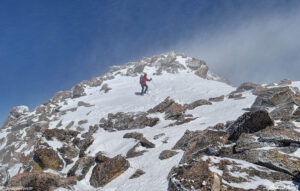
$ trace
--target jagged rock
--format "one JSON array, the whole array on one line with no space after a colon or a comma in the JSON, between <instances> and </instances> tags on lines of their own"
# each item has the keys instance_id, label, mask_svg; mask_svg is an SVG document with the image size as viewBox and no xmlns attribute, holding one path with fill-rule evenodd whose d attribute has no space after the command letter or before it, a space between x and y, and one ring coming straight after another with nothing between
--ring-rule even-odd
<instances>
[{"instance_id":1,"label":"jagged rock","mask_svg":"<svg viewBox=\"0 0 300 191\"><path fill-rule=\"evenodd\" d=\"M5 185L8 181L10 177L8 171L8 167L4 166L0 166L0 187Z\"/></svg>"},{"instance_id":2,"label":"jagged rock","mask_svg":"<svg viewBox=\"0 0 300 191\"><path fill-rule=\"evenodd\" d=\"M53 138L55 138L61 141L68 142L69 142L74 138L76 138L79 133L78 131L70 130L58 129L54 128L56 129L46 129L43 134L44 137L48 140L53 140Z\"/></svg>"},{"instance_id":3,"label":"jagged rock","mask_svg":"<svg viewBox=\"0 0 300 191\"><path fill-rule=\"evenodd\" d=\"M82 125L88 123L88 120L80 120L79 122L78 120L78 125Z\"/></svg>"},{"instance_id":4,"label":"jagged rock","mask_svg":"<svg viewBox=\"0 0 300 191\"><path fill-rule=\"evenodd\" d=\"M88 147L94 142L94 140L93 136L90 135L86 137L82 140L78 139L74 139L73 142L80 150L79 155L79 157L83 157L85 156L85 152Z\"/></svg>"},{"instance_id":5,"label":"jagged rock","mask_svg":"<svg viewBox=\"0 0 300 191\"><path fill-rule=\"evenodd\" d=\"M170 150L165 150L161 152L159 156L159 159L162 160L170 158L176 155L177 153L178 155L178 152Z\"/></svg>"},{"instance_id":6,"label":"jagged rock","mask_svg":"<svg viewBox=\"0 0 300 191\"><path fill-rule=\"evenodd\" d=\"M34 155L33 158L35 162L36 166L35 165L33 171L39 171L45 169L59 170L59 171L63 169L63 162L58 155L52 148L46 148L40 147L34 151Z\"/></svg>"},{"instance_id":7,"label":"jagged rock","mask_svg":"<svg viewBox=\"0 0 300 191\"><path fill-rule=\"evenodd\" d=\"M185 104L184 107L189 110L192 110L196 108L197 107L204 105L212 105L212 103L206 100L202 99L195 101L189 104Z\"/></svg>"},{"instance_id":8,"label":"jagged rock","mask_svg":"<svg viewBox=\"0 0 300 191\"><path fill-rule=\"evenodd\" d=\"M185 62L187 63L187 67L188 67L193 70L198 70L204 65L205 65L207 64L203 61L198 59L192 58L193 59L189 59Z\"/></svg>"},{"instance_id":9,"label":"jagged rock","mask_svg":"<svg viewBox=\"0 0 300 191\"><path fill-rule=\"evenodd\" d=\"M152 138L155 140L159 139L160 137L165 136L165 133L161 133L156 135Z\"/></svg>"},{"instance_id":10,"label":"jagged rock","mask_svg":"<svg viewBox=\"0 0 300 191\"><path fill-rule=\"evenodd\" d=\"M81 106L86 107L90 107L95 106L88 103L81 101L79 101L77 105L79 108Z\"/></svg>"},{"instance_id":11,"label":"jagged rock","mask_svg":"<svg viewBox=\"0 0 300 191\"><path fill-rule=\"evenodd\" d=\"M95 157L95 161L98 163L101 163L108 160L110 159L104 155L103 154L102 152L98 152Z\"/></svg>"},{"instance_id":12,"label":"jagged rock","mask_svg":"<svg viewBox=\"0 0 300 191\"><path fill-rule=\"evenodd\" d=\"M147 113L136 113L138 114L131 113L127 113L119 112L115 114L108 114L108 119L102 118L100 122L100 127L108 131L116 131L132 129L141 129L146 127L147 126L153 127L159 120L159 118L153 118L147 117Z\"/></svg>"},{"instance_id":13,"label":"jagged rock","mask_svg":"<svg viewBox=\"0 0 300 191\"><path fill-rule=\"evenodd\" d=\"M222 95L221 96L210 98L209 97L209 101L216 102L224 101L224 97L226 96Z\"/></svg>"},{"instance_id":14,"label":"jagged rock","mask_svg":"<svg viewBox=\"0 0 300 191\"><path fill-rule=\"evenodd\" d=\"M103 82L103 80L101 78L95 77L94 78L93 77L91 81L89 81L88 85L92 87L96 87L100 86Z\"/></svg>"},{"instance_id":15,"label":"jagged rock","mask_svg":"<svg viewBox=\"0 0 300 191\"><path fill-rule=\"evenodd\" d=\"M269 147L274 147L277 145L273 142L262 141L258 141L261 139L259 137L253 134L242 133L237 141L236 140L235 152L239 152L238 153L242 152L246 150L249 150L258 148Z\"/></svg>"},{"instance_id":16,"label":"jagged rock","mask_svg":"<svg viewBox=\"0 0 300 191\"><path fill-rule=\"evenodd\" d=\"M117 155L117 156L111 159L109 159L98 164L93 168L92 173L90 180L90 184L96 188L101 187L105 185L120 175L128 169L130 165L128 161L123 157L121 155Z\"/></svg>"},{"instance_id":17,"label":"jagged rock","mask_svg":"<svg viewBox=\"0 0 300 191\"><path fill-rule=\"evenodd\" d=\"M298 107L294 112L292 115L292 119L297 120L295 121L300 122L300 107Z\"/></svg>"},{"instance_id":18,"label":"jagged rock","mask_svg":"<svg viewBox=\"0 0 300 191\"><path fill-rule=\"evenodd\" d=\"M208 78L207 77L208 69L209 69L208 66L204 65L202 65L201 68L196 71L195 74L196 75L204 79Z\"/></svg>"},{"instance_id":19,"label":"jagged rock","mask_svg":"<svg viewBox=\"0 0 300 191\"><path fill-rule=\"evenodd\" d=\"M292 114L294 110L294 104L292 103L288 103L290 104L282 104L277 106L270 114L272 118L276 120L281 119L290 119L292 116Z\"/></svg>"},{"instance_id":20,"label":"jagged rock","mask_svg":"<svg viewBox=\"0 0 300 191\"><path fill-rule=\"evenodd\" d=\"M279 172L274 171L267 168L252 164L244 161L217 157L203 156L198 160L193 160L186 164L179 165L178 167L172 169L170 173L171 175L169 179L169 191L198 190L230 190L241 191L246 190L243 185L243 183L247 183L248 187L250 187L250 190L265 190L269 189L269 186L274 186L283 182L284 181L292 181L293 177L289 175ZM286 183L286 186L290 188L296 188L296 186L291 183ZM262 181L258 182L256 178L254 180L253 176L268 181Z\"/></svg>"},{"instance_id":21,"label":"jagged rock","mask_svg":"<svg viewBox=\"0 0 300 191\"><path fill-rule=\"evenodd\" d=\"M108 88L108 84L104 83L106 84L103 84L100 90L100 91L104 91L104 93L108 93L111 89L109 86Z\"/></svg>"},{"instance_id":22,"label":"jagged rock","mask_svg":"<svg viewBox=\"0 0 300 191\"><path fill-rule=\"evenodd\" d=\"M279 83L278 85L291 85L292 83L292 81L288 79L282 79Z\"/></svg>"},{"instance_id":23,"label":"jagged rock","mask_svg":"<svg viewBox=\"0 0 300 191\"><path fill-rule=\"evenodd\" d=\"M257 111L251 112L247 112L245 113L241 116L234 122L227 127L227 131L230 135L229 139L236 140L237 140L242 133L253 133L263 129L267 127L268 126L272 126L274 123L269 114L266 110L259 110Z\"/></svg>"},{"instance_id":24,"label":"jagged rock","mask_svg":"<svg viewBox=\"0 0 300 191\"><path fill-rule=\"evenodd\" d=\"M243 94L240 94L232 93L230 94L229 94L228 98L231 99L240 100L238 99L243 99L246 97L243 97Z\"/></svg>"},{"instance_id":25,"label":"jagged rock","mask_svg":"<svg viewBox=\"0 0 300 191\"><path fill-rule=\"evenodd\" d=\"M10 115L15 118L19 118L20 116L24 115L29 112L29 108L26 106L19 106L12 108L10 111Z\"/></svg>"},{"instance_id":26,"label":"jagged rock","mask_svg":"<svg viewBox=\"0 0 300 191\"><path fill-rule=\"evenodd\" d=\"M140 177L142 175L146 173L142 170L140 168L139 170L138 168L135 172L129 179L134 179Z\"/></svg>"},{"instance_id":27,"label":"jagged rock","mask_svg":"<svg viewBox=\"0 0 300 191\"><path fill-rule=\"evenodd\" d=\"M65 161L67 165L73 163L73 160L71 160L79 155L79 150L73 146L69 145L63 145L62 147L57 149L59 153L60 153L62 157Z\"/></svg>"},{"instance_id":28,"label":"jagged rock","mask_svg":"<svg viewBox=\"0 0 300 191\"><path fill-rule=\"evenodd\" d=\"M198 134L198 131L193 132L193 131L186 130L184 134L177 142L173 147L172 149L176 150L180 149L185 151L187 148L190 140Z\"/></svg>"},{"instance_id":29,"label":"jagged rock","mask_svg":"<svg viewBox=\"0 0 300 191\"><path fill-rule=\"evenodd\" d=\"M133 133L128 133L124 134L123 138L132 138L137 140L141 140L143 138L143 134L141 133L135 132L131 132Z\"/></svg>"},{"instance_id":30,"label":"jagged rock","mask_svg":"<svg viewBox=\"0 0 300 191\"><path fill-rule=\"evenodd\" d=\"M45 121L42 121L34 123L31 125L31 127L35 132L43 132L47 129L49 128L49 122Z\"/></svg>"},{"instance_id":31,"label":"jagged rock","mask_svg":"<svg viewBox=\"0 0 300 191\"><path fill-rule=\"evenodd\" d=\"M285 104L294 103L298 104L297 100L296 102L295 99L295 95L291 88L287 87L275 87L273 88L267 88L258 93L258 96L253 104L251 108L255 109L263 107L273 107L281 104Z\"/></svg>"},{"instance_id":32,"label":"jagged rock","mask_svg":"<svg viewBox=\"0 0 300 191\"><path fill-rule=\"evenodd\" d=\"M236 92L242 92L251 90L255 90L256 88L260 88L261 86L260 84L249 82L244 82L246 83L242 83L236 90Z\"/></svg>"},{"instance_id":33,"label":"jagged rock","mask_svg":"<svg viewBox=\"0 0 300 191\"><path fill-rule=\"evenodd\" d=\"M86 94L83 86L81 85L77 85L73 87L72 90L72 98L77 98L83 96L87 95Z\"/></svg>"},{"instance_id":34,"label":"jagged rock","mask_svg":"<svg viewBox=\"0 0 300 191\"><path fill-rule=\"evenodd\" d=\"M12 188L12 189L17 187L21 190L25 190L27 187L27 189L31 186L32 190L39 191L49 191L53 190L61 185L59 176L51 173L35 173L31 172L29 173L24 173L18 174L11 178L11 179L8 184L8 188Z\"/></svg>"},{"instance_id":35,"label":"jagged rock","mask_svg":"<svg viewBox=\"0 0 300 191\"><path fill-rule=\"evenodd\" d=\"M62 92L58 92L52 97L51 101L55 103L61 102L69 98L72 98L73 94L72 91L60 91ZM38 113L40 113L39 111Z\"/></svg>"},{"instance_id":36,"label":"jagged rock","mask_svg":"<svg viewBox=\"0 0 300 191\"><path fill-rule=\"evenodd\" d=\"M89 170L95 163L95 158L93 157L85 157L78 159L75 164L69 171L67 174L68 177L72 176L76 176L77 177L79 181L85 178L85 177Z\"/></svg>"},{"instance_id":37,"label":"jagged rock","mask_svg":"<svg viewBox=\"0 0 300 191\"><path fill-rule=\"evenodd\" d=\"M184 113L185 112L185 108L179 104L174 102L174 103L171 104L165 112L165 119L171 119L176 120L181 117Z\"/></svg>"},{"instance_id":38,"label":"jagged rock","mask_svg":"<svg viewBox=\"0 0 300 191\"><path fill-rule=\"evenodd\" d=\"M135 132L131 133L127 133L122 137L125 138L133 138L139 141L142 146L148 148L154 148L155 146L156 145L146 139L143 135L143 134Z\"/></svg>"},{"instance_id":39,"label":"jagged rock","mask_svg":"<svg viewBox=\"0 0 300 191\"><path fill-rule=\"evenodd\" d=\"M267 148L267 150L260 149L252 150L247 150L242 153L237 154L233 155L233 157L238 159L245 160L252 163L261 165L273 170L291 175L295 179L299 181L300 179L299 175L300 171L300 158L292 156L289 155L282 152L278 151L278 149L271 149Z\"/></svg>"},{"instance_id":40,"label":"jagged rock","mask_svg":"<svg viewBox=\"0 0 300 191\"><path fill-rule=\"evenodd\" d=\"M158 112L162 113L166 111L175 101L171 99L169 98L171 97L167 97L166 99L153 108L148 110L148 113L154 113Z\"/></svg>"},{"instance_id":41,"label":"jagged rock","mask_svg":"<svg viewBox=\"0 0 300 191\"><path fill-rule=\"evenodd\" d=\"M185 123L189 123L189 122L194 120L198 118L198 117L193 118L193 117L186 118L184 117L186 116L182 115L181 116L177 118L177 121L166 126L167 127L169 127L181 125Z\"/></svg>"},{"instance_id":42,"label":"jagged rock","mask_svg":"<svg viewBox=\"0 0 300 191\"><path fill-rule=\"evenodd\" d=\"M69 129L73 126L75 122L73 121L72 121L64 128Z\"/></svg>"},{"instance_id":43,"label":"jagged rock","mask_svg":"<svg viewBox=\"0 0 300 191\"><path fill-rule=\"evenodd\" d=\"M182 163L191 159L196 159L201 153L205 153L209 155L218 155L220 151L220 150L228 141L229 136L230 136L227 132L219 131L215 131L207 129L208 130L193 132L197 135L193 135L193 136L188 142L188 147L187 147L181 160Z\"/></svg>"},{"instance_id":44,"label":"jagged rock","mask_svg":"<svg viewBox=\"0 0 300 191\"><path fill-rule=\"evenodd\" d=\"M142 145L139 143L137 144L126 153L126 158L132 158L143 155L144 152L148 152L146 150L138 151L136 151L136 148Z\"/></svg>"}]
</instances>

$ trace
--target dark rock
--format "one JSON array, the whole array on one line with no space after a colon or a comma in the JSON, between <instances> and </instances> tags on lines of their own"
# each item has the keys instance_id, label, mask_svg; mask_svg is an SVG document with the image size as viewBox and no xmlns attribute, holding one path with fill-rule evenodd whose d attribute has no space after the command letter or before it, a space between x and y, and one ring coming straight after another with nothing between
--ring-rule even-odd
<instances>
[{"instance_id":1,"label":"dark rock","mask_svg":"<svg viewBox=\"0 0 300 191\"><path fill-rule=\"evenodd\" d=\"M134 179L140 177L142 175L146 173L142 170L140 168L139 170L138 168L135 172L129 179Z\"/></svg>"},{"instance_id":2,"label":"dark rock","mask_svg":"<svg viewBox=\"0 0 300 191\"><path fill-rule=\"evenodd\" d=\"M71 91L60 91L62 92L57 92L51 99L52 102L56 103L61 102L69 98L72 98L72 94L73 95Z\"/></svg>"},{"instance_id":3,"label":"dark rock","mask_svg":"<svg viewBox=\"0 0 300 191\"><path fill-rule=\"evenodd\" d=\"M126 157L127 158L132 158L143 155L144 152L148 152L146 150L138 151L136 151L136 148L142 145L139 143L137 144L127 152Z\"/></svg>"},{"instance_id":4,"label":"dark rock","mask_svg":"<svg viewBox=\"0 0 300 191\"><path fill-rule=\"evenodd\" d=\"M291 85L292 83L292 81L288 79L282 79L279 83L278 85Z\"/></svg>"},{"instance_id":5,"label":"dark rock","mask_svg":"<svg viewBox=\"0 0 300 191\"><path fill-rule=\"evenodd\" d=\"M59 171L63 169L63 162L58 155L52 148L46 148L40 147L34 151L34 155L33 158L36 165L35 165L33 170L35 171L39 171L45 169L59 170Z\"/></svg>"},{"instance_id":6,"label":"dark rock","mask_svg":"<svg viewBox=\"0 0 300 191\"><path fill-rule=\"evenodd\" d=\"M202 65L201 68L196 71L195 74L196 75L204 79L207 79L208 68L209 69L207 65Z\"/></svg>"},{"instance_id":7,"label":"dark rock","mask_svg":"<svg viewBox=\"0 0 300 191\"><path fill-rule=\"evenodd\" d=\"M272 126L274 123L269 114L266 110L259 110L257 111L251 112L247 112L245 113L237 119L234 123L230 124L228 128L227 127L227 132L229 132L230 136L230 138L228 139L237 140L242 133L253 133L261 130L267 127L268 126Z\"/></svg>"},{"instance_id":8,"label":"dark rock","mask_svg":"<svg viewBox=\"0 0 300 191\"><path fill-rule=\"evenodd\" d=\"M171 119L176 120L181 117L184 113L185 112L185 108L179 104L174 102L174 103L171 104L165 112L165 119Z\"/></svg>"},{"instance_id":9,"label":"dark rock","mask_svg":"<svg viewBox=\"0 0 300 191\"><path fill-rule=\"evenodd\" d=\"M78 131L69 130L59 129L46 129L43 134L44 137L48 140L53 140L54 137L60 141L69 142L74 138L76 138L79 133Z\"/></svg>"},{"instance_id":10,"label":"dark rock","mask_svg":"<svg viewBox=\"0 0 300 191\"><path fill-rule=\"evenodd\" d=\"M132 129L141 129L146 127L147 126L153 127L159 120L158 118L153 118L147 117L147 113L138 113L136 114L132 113L128 113L118 112L120 113L112 114L108 114L108 119L102 118L100 122L100 127L108 131L116 131Z\"/></svg>"},{"instance_id":11,"label":"dark rock","mask_svg":"<svg viewBox=\"0 0 300 191\"><path fill-rule=\"evenodd\" d=\"M177 153L178 155L178 152L170 150L165 150L161 152L159 156L159 159L162 160L170 158L176 155Z\"/></svg>"},{"instance_id":12,"label":"dark rock","mask_svg":"<svg viewBox=\"0 0 300 191\"><path fill-rule=\"evenodd\" d=\"M69 171L67 174L68 177L72 176L76 176L77 177L79 181L85 178L85 177L89 170L95 163L95 158L93 157L85 157L78 159L75 164Z\"/></svg>"},{"instance_id":13,"label":"dark rock","mask_svg":"<svg viewBox=\"0 0 300 191\"><path fill-rule=\"evenodd\" d=\"M177 142L172 149L176 150L180 149L182 150L186 150L188 146L190 140L197 135L197 131L195 132L187 130L186 130L184 134L181 138L181 139L177 141Z\"/></svg>"},{"instance_id":14,"label":"dark rock","mask_svg":"<svg viewBox=\"0 0 300 191\"><path fill-rule=\"evenodd\" d=\"M6 185L10 177L8 171L8 167L2 166L0 166L0 187L5 185L5 183Z\"/></svg>"},{"instance_id":15,"label":"dark rock","mask_svg":"<svg viewBox=\"0 0 300 191\"><path fill-rule=\"evenodd\" d=\"M92 136L88 136L82 140L78 139L80 140L74 139L73 142L80 150L79 155L79 157L83 157L85 156L85 152L88 147L94 142L94 138Z\"/></svg>"},{"instance_id":16,"label":"dark rock","mask_svg":"<svg viewBox=\"0 0 300 191\"><path fill-rule=\"evenodd\" d=\"M292 117L292 114L294 110L294 104L292 103L288 103L290 104L285 104L279 105L270 113L271 117L276 120L281 119L288 119Z\"/></svg>"},{"instance_id":17,"label":"dark rock","mask_svg":"<svg viewBox=\"0 0 300 191\"><path fill-rule=\"evenodd\" d=\"M49 191L53 190L61 185L59 176L51 173L38 173L30 172L28 173L24 173L18 174L11 178L11 179L8 184L8 188L12 188L12 189L17 187L21 189L27 189L31 186L32 190L39 191Z\"/></svg>"},{"instance_id":18,"label":"dark rock","mask_svg":"<svg viewBox=\"0 0 300 191\"><path fill-rule=\"evenodd\" d=\"M171 97L167 97L165 100L153 108L149 110L148 109L148 113L154 113L158 112L162 113L166 111L175 101L171 99L169 98Z\"/></svg>"},{"instance_id":19,"label":"dark rock","mask_svg":"<svg viewBox=\"0 0 300 191\"><path fill-rule=\"evenodd\" d=\"M80 120L79 122L78 120L78 125L82 125L88 123L88 120Z\"/></svg>"},{"instance_id":20,"label":"dark rock","mask_svg":"<svg viewBox=\"0 0 300 191\"><path fill-rule=\"evenodd\" d=\"M131 132L133 133L128 133L124 134L123 138L132 138L137 140L141 140L143 138L143 134L141 133L135 132Z\"/></svg>"},{"instance_id":21,"label":"dark rock","mask_svg":"<svg viewBox=\"0 0 300 191\"><path fill-rule=\"evenodd\" d=\"M118 156L98 164L93 168L92 174L90 180L90 184L96 188L101 187L105 185L120 175L128 169L130 165L128 161L123 157L120 155L118 155Z\"/></svg>"},{"instance_id":22,"label":"dark rock","mask_svg":"<svg viewBox=\"0 0 300 191\"><path fill-rule=\"evenodd\" d=\"M67 165L73 163L73 160L71 160L79 155L79 150L73 146L69 145L63 145L62 147L57 149L57 150L61 155L62 157L65 161Z\"/></svg>"},{"instance_id":23,"label":"dark rock","mask_svg":"<svg viewBox=\"0 0 300 191\"><path fill-rule=\"evenodd\" d=\"M95 106L88 103L81 101L79 101L77 105L79 108L81 106L86 107L90 107Z\"/></svg>"},{"instance_id":24,"label":"dark rock","mask_svg":"<svg viewBox=\"0 0 300 191\"><path fill-rule=\"evenodd\" d=\"M95 157L95 158L96 163L102 163L110 159L104 155L103 154L102 152L98 152Z\"/></svg>"},{"instance_id":25,"label":"dark rock","mask_svg":"<svg viewBox=\"0 0 300 191\"><path fill-rule=\"evenodd\" d=\"M243 94L240 94L232 93L230 94L229 94L228 98L231 99L240 100L238 99L243 99L246 97L243 97Z\"/></svg>"},{"instance_id":26,"label":"dark rock","mask_svg":"<svg viewBox=\"0 0 300 191\"><path fill-rule=\"evenodd\" d=\"M156 135L152 138L155 140L159 139L160 137L165 136L165 133L161 133Z\"/></svg>"},{"instance_id":27,"label":"dark rock","mask_svg":"<svg viewBox=\"0 0 300 191\"><path fill-rule=\"evenodd\" d=\"M73 126L75 122L73 121L72 121L64 128L69 129Z\"/></svg>"},{"instance_id":28,"label":"dark rock","mask_svg":"<svg viewBox=\"0 0 300 191\"><path fill-rule=\"evenodd\" d=\"M73 87L72 90L72 98L77 98L83 96L87 95L86 94L83 86L81 85L77 85Z\"/></svg>"},{"instance_id":29,"label":"dark rock","mask_svg":"<svg viewBox=\"0 0 300 191\"><path fill-rule=\"evenodd\" d=\"M257 88L261 87L261 85L256 83L248 82L244 82L246 83L242 83L237 89L236 92L241 92L245 91L254 90Z\"/></svg>"},{"instance_id":30,"label":"dark rock","mask_svg":"<svg viewBox=\"0 0 300 191\"><path fill-rule=\"evenodd\" d=\"M185 104L184 107L189 110L192 110L196 108L197 107L204 105L212 105L212 103L206 100L202 99L195 101L189 104Z\"/></svg>"},{"instance_id":31,"label":"dark rock","mask_svg":"<svg viewBox=\"0 0 300 191\"><path fill-rule=\"evenodd\" d=\"M108 84L104 83L106 84L103 84L100 90L100 91L104 91L104 93L108 93L111 89L109 86L108 88Z\"/></svg>"},{"instance_id":32,"label":"dark rock","mask_svg":"<svg viewBox=\"0 0 300 191\"><path fill-rule=\"evenodd\" d=\"M226 96L222 95L218 97L209 98L209 101L216 102L224 101L224 97Z\"/></svg>"},{"instance_id":33,"label":"dark rock","mask_svg":"<svg viewBox=\"0 0 300 191\"><path fill-rule=\"evenodd\" d=\"M10 115L15 118L19 118L20 116L24 115L29 112L29 108L26 106L19 106L12 108L10 111Z\"/></svg>"}]
</instances>

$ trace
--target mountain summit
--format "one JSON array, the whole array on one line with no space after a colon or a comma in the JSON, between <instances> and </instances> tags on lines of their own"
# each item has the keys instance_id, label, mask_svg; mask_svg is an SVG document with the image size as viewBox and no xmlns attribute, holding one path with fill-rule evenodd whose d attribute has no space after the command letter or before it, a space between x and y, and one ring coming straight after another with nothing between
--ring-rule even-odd
<instances>
[{"instance_id":1,"label":"mountain summit","mask_svg":"<svg viewBox=\"0 0 300 191\"><path fill-rule=\"evenodd\" d=\"M25 105L12 108L9 115L0 130L0 186L11 189L31 187L35 190L119 190L142 191L225 190L298 190L300 167L299 149L300 139L300 90L300 83L284 80L277 84L262 85L253 83L243 83L237 88L230 85L229 81L211 72L204 61L173 52L169 52L149 58L144 58L137 62L132 62L119 66L114 66L104 75L77 84L70 90L56 93L49 101L40 105L31 112ZM134 94L141 91L139 77L146 72L153 80L148 82L149 92L141 97Z\"/></svg>"}]
</instances>

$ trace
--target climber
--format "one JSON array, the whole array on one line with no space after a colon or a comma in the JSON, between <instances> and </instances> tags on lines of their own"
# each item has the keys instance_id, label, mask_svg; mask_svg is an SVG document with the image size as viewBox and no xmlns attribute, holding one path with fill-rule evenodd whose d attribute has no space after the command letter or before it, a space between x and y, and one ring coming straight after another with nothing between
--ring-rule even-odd
<instances>
[{"instance_id":1,"label":"climber","mask_svg":"<svg viewBox=\"0 0 300 191\"><path fill-rule=\"evenodd\" d=\"M146 83L147 81L151 81L152 79L153 78L148 79L147 77L147 73L144 73L144 75L141 75L140 78L140 83L142 88L141 95L145 94L147 92L148 88L147 84Z\"/></svg>"}]
</instances>

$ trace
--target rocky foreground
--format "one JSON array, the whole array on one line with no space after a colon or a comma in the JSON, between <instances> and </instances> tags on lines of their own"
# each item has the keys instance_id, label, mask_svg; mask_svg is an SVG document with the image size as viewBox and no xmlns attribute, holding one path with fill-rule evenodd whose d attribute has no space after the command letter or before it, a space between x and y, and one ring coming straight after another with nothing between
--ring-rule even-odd
<instances>
[{"instance_id":1,"label":"rocky foreground","mask_svg":"<svg viewBox=\"0 0 300 191\"><path fill-rule=\"evenodd\" d=\"M230 93L204 99L200 98L189 103L179 103L173 99L171 95L145 111L115 112L107 114L98 119L98 123L93 124L87 119L74 120L65 123L63 117L78 110L92 108L96 106L84 101L78 101L76 107L65 108L71 100L89 95L85 87L99 87L100 93L108 95L113 90L106 81L114 78L117 73L127 76L136 77L147 67L160 63L159 67L156 66L156 75L161 75L165 72L174 74L186 67L176 60L178 55L171 53L165 56L158 56L150 59L146 58L138 63L134 63L112 69L111 73L77 85L70 91L60 92L46 103L39 106L31 113L26 106L12 108L9 116L1 129L0 146L0 186L10 189L31 187L35 190L50 190L59 189L74 190L78 182L86 180L92 188L103 188L126 172L131 168L131 160L142 156L159 146L155 143L162 138L162 144L170 144L168 138L165 133L159 133L150 139L142 133L141 129L155 128L161 123L169 122L162 127L166 129L190 124L197 125L199 117L192 112L203 107L211 107L227 100L239 101L245 99L245 95L250 93L257 97L251 107L245 108L238 118L232 121L215 121L215 126L208 126L203 130L187 131L168 149L161 150L156 159L163 161L182 154L179 163L171 169L166 169L168 174L165 178L169 184L165 187L170 191L203 190L219 191L224 190L298 190L300 179L300 92L298 88L291 86L290 80L283 80L279 84L261 85L253 83L244 83ZM95 134L102 130L109 133L120 132L123 140L134 141L133 147L129 148L125 155L107 156L100 148L94 156L90 154L89 149L95 142ZM225 80L209 73L206 64L201 60L191 59L186 62L189 70L202 79ZM129 176L128 180L136 180L148 173L142 169L137 169ZM85 116L93 115L90 110Z\"/></svg>"}]
</instances>

